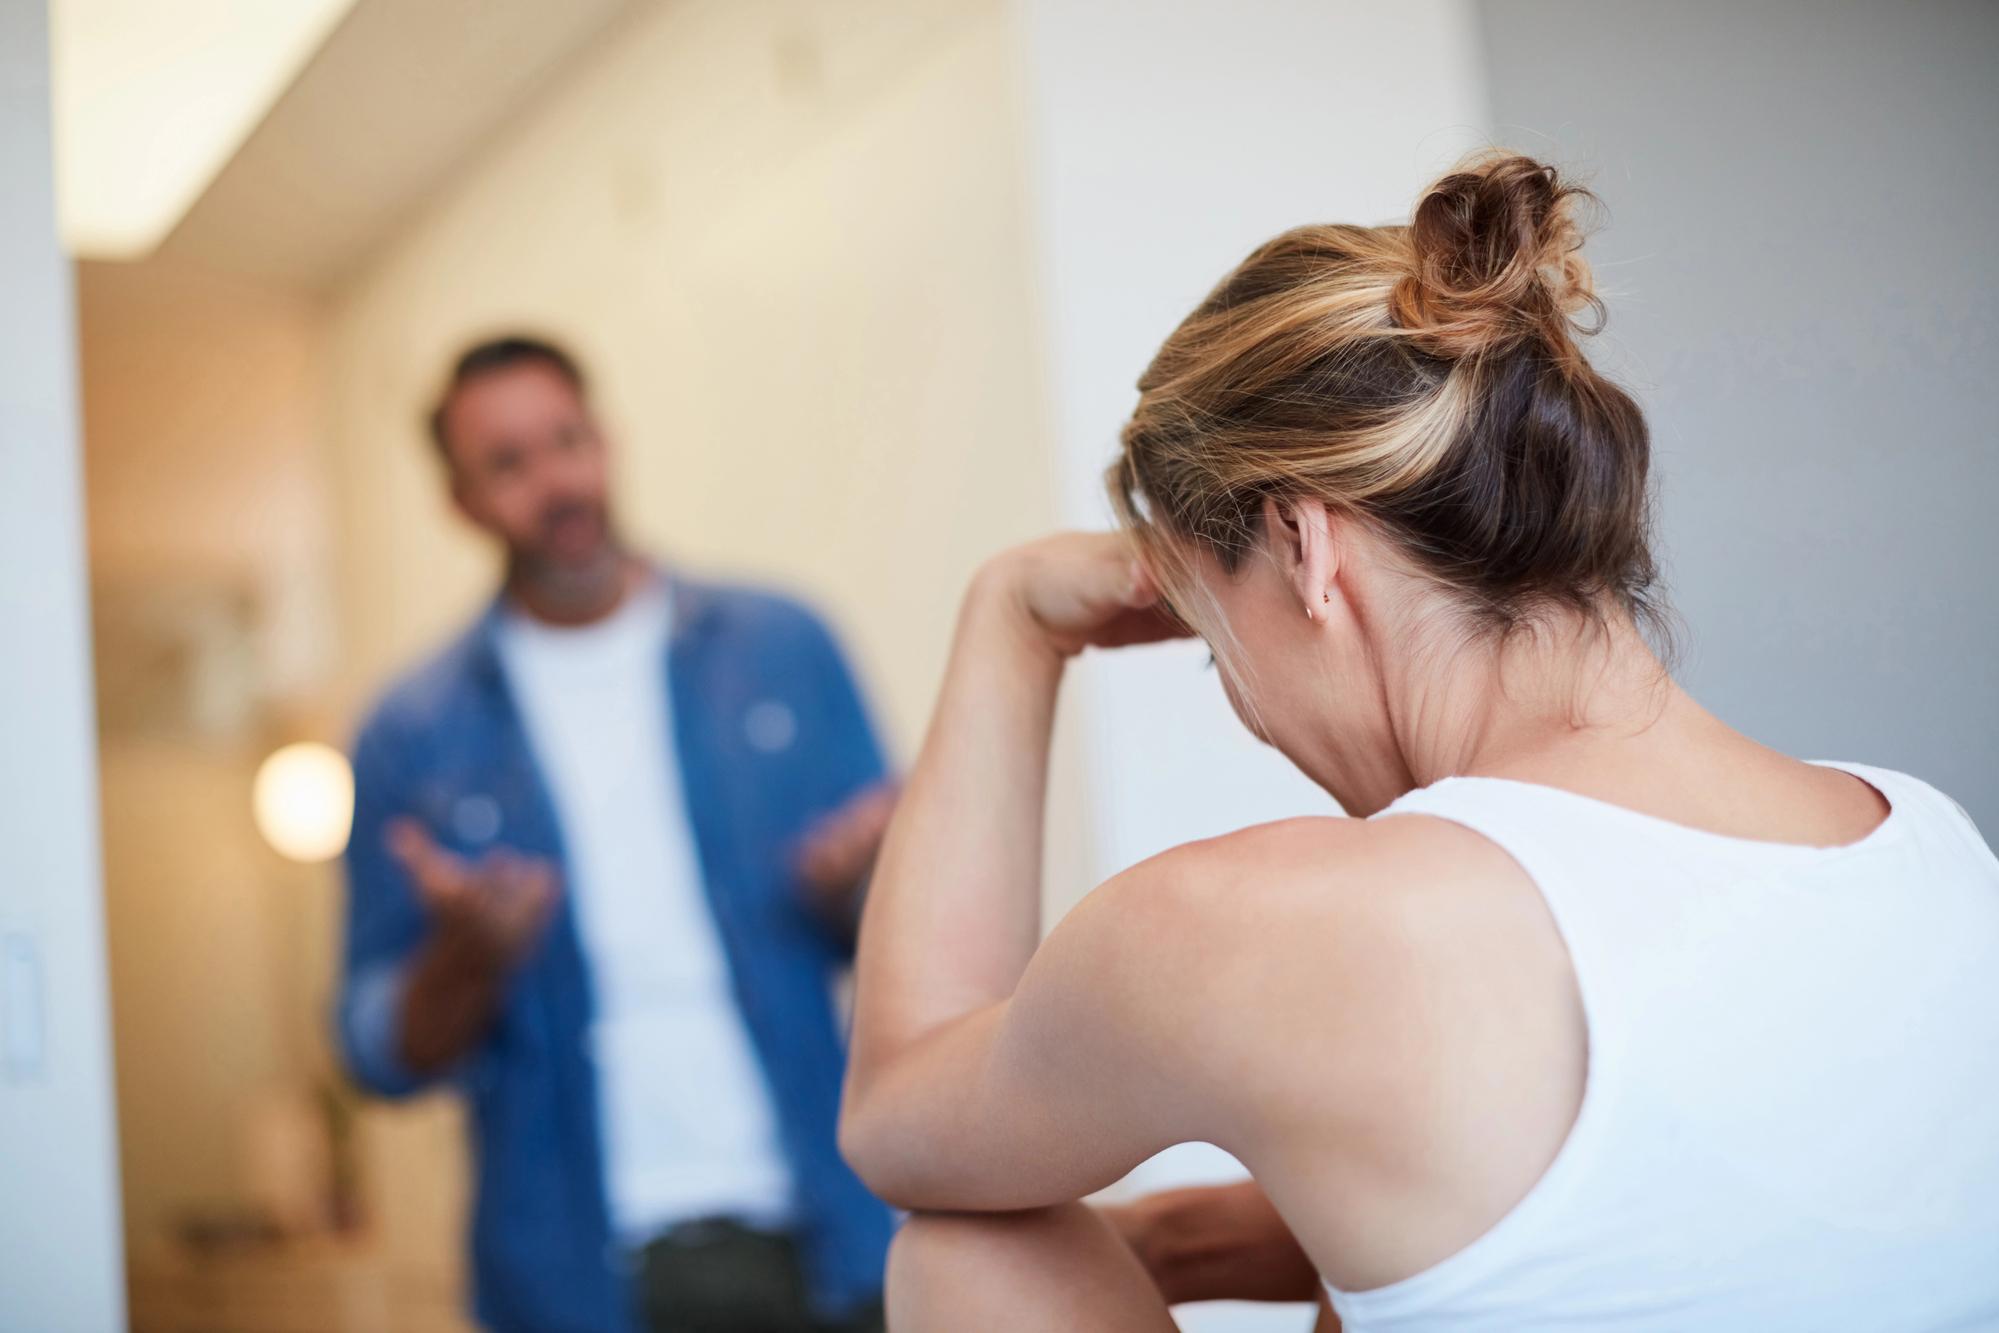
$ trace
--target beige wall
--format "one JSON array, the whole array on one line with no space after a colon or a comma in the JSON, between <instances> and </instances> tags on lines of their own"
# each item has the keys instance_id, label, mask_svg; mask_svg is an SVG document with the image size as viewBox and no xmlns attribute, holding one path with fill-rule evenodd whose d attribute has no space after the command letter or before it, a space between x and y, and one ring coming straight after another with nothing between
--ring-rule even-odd
<instances>
[{"instance_id":1,"label":"beige wall","mask_svg":"<svg viewBox=\"0 0 1999 1333\"><path fill-rule=\"evenodd\" d=\"M314 450L319 431L318 318L312 303L171 265L86 263L78 266L91 561L98 577L175 570L253 579L273 561L285 561L298 526L324 528Z\"/></svg>"},{"instance_id":2,"label":"beige wall","mask_svg":"<svg viewBox=\"0 0 1999 1333\"><path fill-rule=\"evenodd\" d=\"M698 0L641 12L339 296L333 320L334 399L352 685L358 697L432 646L489 592L490 554L446 512L420 430L421 413L451 355L472 337L515 326L546 330L574 344L596 376L620 448L623 522L641 545L689 568L764 581L803 593L831 614L857 658L900 755L918 738L941 667L957 592L981 555L1053 525L1054 503L1037 375L1012 38L998 0L841 0L824 4Z\"/></svg>"},{"instance_id":3,"label":"beige wall","mask_svg":"<svg viewBox=\"0 0 1999 1333\"><path fill-rule=\"evenodd\" d=\"M910 757L938 684L958 593L981 557L1056 523L1040 381L1014 34L1004 0L694 0L644 6L577 62L383 249L320 300L284 296L164 262L81 269L93 566L104 586L179 580L238 590L256 609L261 706L249 728L225 737L106 738L104 789L129 1220L144 1249L186 1205L245 1197L245 1120L279 1088L305 1086L323 1060L323 1007L338 936L336 876L279 864L249 827L247 780L266 747L303 733L340 739L391 677L437 646L491 593L493 555L448 512L420 424L447 360L470 338L522 325L572 342L593 372L618 449L622 521L639 545L689 569L798 591L827 612L847 642L899 762ZM463 1166L456 1111L437 1099L371 1112L362 1129L383 1249L432 1266L458 1255ZM1062 905L1080 893L1088 867L1072 728L1058 764L1052 896Z\"/></svg>"},{"instance_id":4,"label":"beige wall","mask_svg":"<svg viewBox=\"0 0 1999 1333\"><path fill-rule=\"evenodd\" d=\"M333 295L329 313L329 407L343 629L341 711L356 719L389 679L441 644L492 592L494 554L449 512L421 422L449 359L472 338L515 327L545 331L573 345L590 370L617 446L622 523L640 546L692 571L753 580L801 593L829 614L851 652L899 762L914 750L940 676L958 593L984 555L1056 524L1036 342L1014 40L1004 0L694 0L642 8L477 158L458 181ZM378 1147L407 1203L386 1210L414 1246L456 1239L449 1206L459 1175L450 1121L411 1121ZM1065 728L1057 785L1050 896L1066 905L1088 875L1074 727Z\"/></svg>"},{"instance_id":5,"label":"beige wall","mask_svg":"<svg viewBox=\"0 0 1999 1333\"><path fill-rule=\"evenodd\" d=\"M248 1145L275 1102L304 1095L327 1068L316 1010L326 992L332 880L324 870L287 866L262 845L251 824L247 791L256 761L293 713L304 714L331 671L326 495L318 467L320 319L311 304L162 264L81 265L77 274L91 566L98 593L101 700L101 796L128 1249L144 1260L179 1216L238 1205L259 1188ZM246 609L246 663L210 686L234 696L207 723L171 706L185 682L171 660L148 662L120 625L152 607L166 626L238 602Z\"/></svg>"},{"instance_id":6,"label":"beige wall","mask_svg":"<svg viewBox=\"0 0 1999 1333\"><path fill-rule=\"evenodd\" d=\"M336 867L290 865L261 843L250 818L251 775L268 748L305 735L338 740L344 727L331 698L340 641L334 616L331 508L324 464L324 304L163 261L79 265L77 277L91 567L97 593L101 800L127 1250L135 1267L135 1317L157 1318L154 1275L174 1270L170 1234L193 1214L215 1217L261 1206L294 1225L320 1224L326 1168L318 1096L333 1068L326 1018L339 938L341 891ZM449 1312L461 1262L457 1215L464 1195L458 1112L446 1099L366 1110L356 1128L374 1242L354 1250L394 1272L400 1311L423 1305L435 1327L461 1327ZM131 622L173 629L221 604L245 608L248 660L218 684L236 702L205 722L174 705L187 686L172 660L148 661Z\"/></svg>"}]
</instances>

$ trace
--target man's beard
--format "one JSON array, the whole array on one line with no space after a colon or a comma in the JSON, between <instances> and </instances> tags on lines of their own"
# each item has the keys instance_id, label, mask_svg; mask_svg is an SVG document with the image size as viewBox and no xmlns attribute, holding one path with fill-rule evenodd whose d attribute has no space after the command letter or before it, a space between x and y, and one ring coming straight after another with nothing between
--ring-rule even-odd
<instances>
[{"instance_id":1,"label":"man's beard","mask_svg":"<svg viewBox=\"0 0 1999 1333\"><path fill-rule=\"evenodd\" d=\"M537 520L539 540L531 546L517 546L510 551L510 582L531 587L537 600L552 608L565 608L584 613L614 600L623 576L623 551L611 530L602 505L585 499L552 503ZM559 528L580 519L595 524L597 538L586 553L558 554Z\"/></svg>"}]
</instances>

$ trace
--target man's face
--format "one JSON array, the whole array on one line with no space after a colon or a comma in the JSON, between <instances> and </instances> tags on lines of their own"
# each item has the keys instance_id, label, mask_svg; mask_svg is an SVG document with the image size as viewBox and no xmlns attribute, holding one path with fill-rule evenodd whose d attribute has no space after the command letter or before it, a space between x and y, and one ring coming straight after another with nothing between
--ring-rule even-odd
<instances>
[{"instance_id":1,"label":"man's face","mask_svg":"<svg viewBox=\"0 0 1999 1333\"><path fill-rule=\"evenodd\" d=\"M606 455L602 439L579 394L556 370L540 362L528 361L477 377L460 388L451 401L444 421L455 503L471 521L504 542L517 562L559 568L583 566L600 556L609 538Z\"/></svg>"}]
</instances>

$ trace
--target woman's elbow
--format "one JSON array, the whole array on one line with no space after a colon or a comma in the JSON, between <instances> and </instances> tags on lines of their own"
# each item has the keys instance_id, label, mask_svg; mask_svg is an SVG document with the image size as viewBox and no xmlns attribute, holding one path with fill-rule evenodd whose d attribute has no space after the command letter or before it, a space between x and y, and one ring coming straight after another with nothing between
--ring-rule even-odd
<instances>
[{"instance_id":1,"label":"woman's elbow","mask_svg":"<svg viewBox=\"0 0 1999 1333\"><path fill-rule=\"evenodd\" d=\"M888 1108L851 1095L842 1110L838 1128L838 1145L845 1160L871 1192L894 1207L911 1210L938 1206L923 1188L919 1142L906 1126L898 1126Z\"/></svg>"},{"instance_id":2,"label":"woman's elbow","mask_svg":"<svg viewBox=\"0 0 1999 1333\"><path fill-rule=\"evenodd\" d=\"M867 1187L884 1201L901 1206L894 1197L895 1172L887 1141L889 1137L882 1115L850 1095L842 1109L838 1127L838 1145L843 1157Z\"/></svg>"}]
</instances>

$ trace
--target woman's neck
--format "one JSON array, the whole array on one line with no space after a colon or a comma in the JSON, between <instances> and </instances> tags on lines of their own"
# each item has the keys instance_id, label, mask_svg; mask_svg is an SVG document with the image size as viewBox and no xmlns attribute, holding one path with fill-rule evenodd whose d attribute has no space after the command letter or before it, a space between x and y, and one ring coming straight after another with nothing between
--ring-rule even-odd
<instances>
[{"instance_id":1,"label":"woman's neck","mask_svg":"<svg viewBox=\"0 0 1999 1333\"><path fill-rule=\"evenodd\" d=\"M1842 772L1800 762L1743 736L1702 708L1673 681L1628 618L1618 617L1596 627L1577 625L1564 634L1519 635L1491 653L1469 655L1453 669L1422 674L1406 669L1386 687L1396 747L1415 787L1458 775L1508 778L1568 790L1692 829L1743 839L1815 847L1844 846L1864 837L1889 814L1889 805L1871 786Z\"/></svg>"},{"instance_id":2,"label":"woman's neck","mask_svg":"<svg viewBox=\"0 0 1999 1333\"><path fill-rule=\"evenodd\" d=\"M1457 643L1441 624L1433 632L1379 636L1374 641L1372 673L1380 693L1377 753L1365 768L1352 772L1353 794L1335 792L1352 813L1373 813L1408 790L1454 776L1507 776L1542 781L1631 743L1656 744L1704 715L1676 685L1628 618L1618 613L1596 623L1579 616L1545 620L1500 639Z\"/></svg>"}]
</instances>

